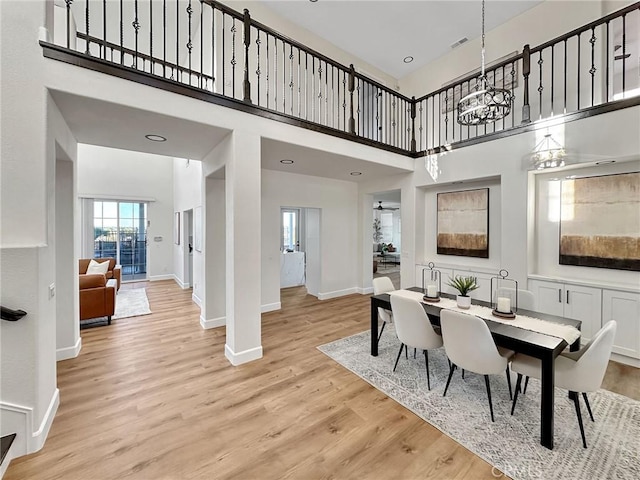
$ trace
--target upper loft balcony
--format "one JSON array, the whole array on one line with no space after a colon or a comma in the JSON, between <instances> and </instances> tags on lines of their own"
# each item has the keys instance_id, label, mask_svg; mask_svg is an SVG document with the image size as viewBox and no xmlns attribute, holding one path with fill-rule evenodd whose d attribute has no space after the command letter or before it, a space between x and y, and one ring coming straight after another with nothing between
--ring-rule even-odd
<instances>
[{"instance_id":1,"label":"upper loft balcony","mask_svg":"<svg viewBox=\"0 0 640 480\"><path fill-rule=\"evenodd\" d=\"M55 0L53 43L41 42L46 57L58 60L236 109L413 157L429 155L550 125L640 104L640 1L537 46L524 45L519 51L488 65L486 73L489 82L512 93L510 113L496 122L479 126L460 125L457 107L459 100L476 89L479 68L429 93L408 97L358 72L353 65L346 66L254 20L248 10L241 13L215 0Z\"/></svg>"}]
</instances>

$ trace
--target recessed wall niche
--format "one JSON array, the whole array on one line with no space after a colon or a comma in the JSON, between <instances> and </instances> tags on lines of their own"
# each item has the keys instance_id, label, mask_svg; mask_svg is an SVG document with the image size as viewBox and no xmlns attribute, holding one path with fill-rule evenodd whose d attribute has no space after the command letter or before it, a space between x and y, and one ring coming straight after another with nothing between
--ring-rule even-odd
<instances>
[{"instance_id":1,"label":"recessed wall niche","mask_svg":"<svg viewBox=\"0 0 640 480\"><path fill-rule=\"evenodd\" d=\"M627 173L640 171L640 159L597 166L590 166L534 175L535 191L534 200L533 245L535 255L529 273L558 279L595 281L601 284L612 284L637 286L640 281L640 273L635 271L604 268L589 266L566 265L560 263L560 230L562 214L562 182L587 177L596 177ZM569 211L565 209L564 216L570 215Z\"/></svg>"},{"instance_id":2,"label":"recessed wall niche","mask_svg":"<svg viewBox=\"0 0 640 480\"><path fill-rule=\"evenodd\" d=\"M421 194L418 198L424 199L423 208L416 208L416 216L424 218L424 228L418 232L417 242L424 246L421 253L420 248L416 248L416 260L419 264L424 261L433 261L438 265L455 265L493 270L500 267L502 238L501 229L502 204L501 199L501 185L499 176L486 179L441 185L427 186L419 188ZM462 191L476 191L483 190L487 192L488 204L488 257L472 256L461 256L438 253L438 194L445 194Z\"/></svg>"}]
</instances>

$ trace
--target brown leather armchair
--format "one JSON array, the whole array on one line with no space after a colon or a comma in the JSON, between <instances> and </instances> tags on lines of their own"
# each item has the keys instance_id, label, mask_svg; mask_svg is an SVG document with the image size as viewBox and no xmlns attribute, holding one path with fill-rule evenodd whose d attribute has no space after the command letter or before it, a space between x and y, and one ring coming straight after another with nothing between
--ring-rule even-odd
<instances>
[{"instance_id":1,"label":"brown leather armchair","mask_svg":"<svg viewBox=\"0 0 640 480\"><path fill-rule=\"evenodd\" d=\"M85 274L79 276L79 286L80 320L108 316L108 324L111 324L111 318L115 311L117 283L116 279L107 280L104 274Z\"/></svg>"},{"instance_id":2,"label":"brown leather armchair","mask_svg":"<svg viewBox=\"0 0 640 480\"><path fill-rule=\"evenodd\" d=\"M117 290L119 290L121 283L121 266L116 264L116 260L111 257L107 257L103 258L98 258L92 259L99 263L106 261L110 263L106 275L106 280L115 279L117 282ZM91 259L79 259L79 274L82 275L86 274Z\"/></svg>"}]
</instances>

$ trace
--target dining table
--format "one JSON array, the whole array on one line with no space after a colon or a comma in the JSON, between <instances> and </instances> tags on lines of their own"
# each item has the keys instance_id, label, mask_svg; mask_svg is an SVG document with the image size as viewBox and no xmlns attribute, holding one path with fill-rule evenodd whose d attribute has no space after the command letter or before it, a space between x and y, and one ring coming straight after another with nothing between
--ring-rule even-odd
<instances>
[{"instance_id":1,"label":"dining table","mask_svg":"<svg viewBox=\"0 0 640 480\"><path fill-rule=\"evenodd\" d=\"M555 393L554 366L556 357L569 346L570 351L577 351L580 347L580 337L570 345L562 338L510 325L506 322L484 319L497 345L541 360L541 423L540 444L549 449L553 449L554 443L554 401ZM378 308L391 310L390 295L394 292L389 292L371 296L371 356L378 356ZM581 329L581 321L522 309L518 309L517 314L570 326ZM422 305L432 325L440 327L440 313L443 308L436 302L423 302ZM490 307L491 303L473 299L471 304ZM412 287L404 290L425 293L421 287ZM454 295L440 293L440 297L454 299ZM570 397L576 394L570 392Z\"/></svg>"}]
</instances>

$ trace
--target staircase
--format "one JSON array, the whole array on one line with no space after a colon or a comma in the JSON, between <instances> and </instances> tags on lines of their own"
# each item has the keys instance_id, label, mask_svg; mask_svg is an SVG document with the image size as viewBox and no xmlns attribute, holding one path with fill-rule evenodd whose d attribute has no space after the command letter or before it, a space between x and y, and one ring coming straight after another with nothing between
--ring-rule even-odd
<instances>
[{"instance_id":1,"label":"staircase","mask_svg":"<svg viewBox=\"0 0 640 480\"><path fill-rule=\"evenodd\" d=\"M12 433L14 434L7 435L0 438L0 478L2 478L7 469L10 462L13 457L9 453L12 445L16 437L16 433Z\"/></svg>"}]
</instances>

